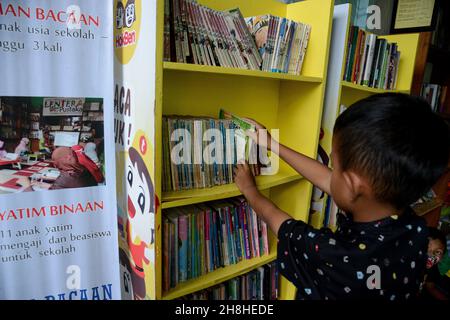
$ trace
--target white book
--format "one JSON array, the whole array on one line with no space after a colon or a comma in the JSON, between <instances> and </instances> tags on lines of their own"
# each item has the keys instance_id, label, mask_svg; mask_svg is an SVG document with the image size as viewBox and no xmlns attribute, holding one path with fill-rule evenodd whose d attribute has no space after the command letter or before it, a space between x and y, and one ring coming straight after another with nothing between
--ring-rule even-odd
<instances>
[{"instance_id":1,"label":"white book","mask_svg":"<svg viewBox=\"0 0 450 320\"><path fill-rule=\"evenodd\" d=\"M366 33L365 32L365 36L363 48L363 54L362 54L359 66L359 71L357 80L357 84L362 84L362 80L363 80L366 63L367 55L368 51L369 39L370 34Z\"/></svg>"},{"instance_id":2,"label":"white book","mask_svg":"<svg viewBox=\"0 0 450 320\"><path fill-rule=\"evenodd\" d=\"M369 34L368 46L368 50L364 75L363 77L362 84L367 86L369 85L370 75L375 52L375 47L377 36L373 34Z\"/></svg>"}]
</instances>

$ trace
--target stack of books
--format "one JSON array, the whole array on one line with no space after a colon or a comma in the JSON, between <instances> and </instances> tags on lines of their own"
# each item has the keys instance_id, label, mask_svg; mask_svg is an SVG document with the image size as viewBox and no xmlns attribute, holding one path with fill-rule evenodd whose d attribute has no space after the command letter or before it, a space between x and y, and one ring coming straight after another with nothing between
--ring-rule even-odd
<instances>
[{"instance_id":1,"label":"stack of books","mask_svg":"<svg viewBox=\"0 0 450 320\"><path fill-rule=\"evenodd\" d=\"M167 209L163 213L163 288L166 292L180 283L206 274L222 267L232 265L246 259L250 259L269 254L268 232L266 224L258 218L256 214L247 203L244 198L238 197L224 201Z\"/></svg>"},{"instance_id":2,"label":"stack of books","mask_svg":"<svg viewBox=\"0 0 450 320\"><path fill-rule=\"evenodd\" d=\"M261 166L258 162L258 146L246 136L245 130L255 130L253 125L222 110L218 119L205 117L171 116L165 116L162 123L163 137L163 191L177 191L196 188L204 188L233 183L233 167L239 160L246 160L249 164L252 173L256 176L261 173Z\"/></svg>"},{"instance_id":3,"label":"stack of books","mask_svg":"<svg viewBox=\"0 0 450 320\"><path fill-rule=\"evenodd\" d=\"M278 296L278 272L276 262L273 262L243 275L232 279L224 283L183 297L182 299L191 300L277 300Z\"/></svg>"},{"instance_id":4,"label":"stack of books","mask_svg":"<svg viewBox=\"0 0 450 320\"><path fill-rule=\"evenodd\" d=\"M300 75L306 51L311 30L311 26L309 25L283 18L270 15L261 15L252 17L245 18L248 27L255 40L257 46L262 59L261 70L266 71Z\"/></svg>"},{"instance_id":5,"label":"stack of books","mask_svg":"<svg viewBox=\"0 0 450 320\"><path fill-rule=\"evenodd\" d=\"M444 107L444 103L446 99L447 86L441 86L437 84L423 83L421 91L421 96L429 103L431 107L434 112L445 112Z\"/></svg>"},{"instance_id":6,"label":"stack of books","mask_svg":"<svg viewBox=\"0 0 450 320\"><path fill-rule=\"evenodd\" d=\"M311 26L284 18L268 15L244 18L238 8L225 11L217 11L199 4L194 0L170 0L165 2L164 47L164 60L168 61L213 66L217 66L295 74L300 74L307 47Z\"/></svg>"},{"instance_id":7,"label":"stack of books","mask_svg":"<svg viewBox=\"0 0 450 320\"><path fill-rule=\"evenodd\" d=\"M343 80L357 84L387 90L396 89L397 80L400 57L400 52L396 43L390 43L385 39L378 38L376 35L368 33L358 27L352 26L350 30L347 46L347 52L346 65Z\"/></svg>"},{"instance_id":8,"label":"stack of books","mask_svg":"<svg viewBox=\"0 0 450 320\"><path fill-rule=\"evenodd\" d=\"M165 41L164 54L164 60L185 63L190 63L213 66L218 66L258 70L261 63L261 58L239 10L235 9L225 12L214 10L199 4L194 0L167 0L165 10L165 22L164 37Z\"/></svg>"}]
</instances>

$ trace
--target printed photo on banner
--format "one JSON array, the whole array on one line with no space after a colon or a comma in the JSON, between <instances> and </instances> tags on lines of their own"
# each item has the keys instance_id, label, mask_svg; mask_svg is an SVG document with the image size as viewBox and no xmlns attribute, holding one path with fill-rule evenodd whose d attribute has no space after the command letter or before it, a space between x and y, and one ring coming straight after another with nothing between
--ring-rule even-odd
<instances>
[{"instance_id":1,"label":"printed photo on banner","mask_svg":"<svg viewBox=\"0 0 450 320\"><path fill-rule=\"evenodd\" d=\"M105 166L103 102L103 98L67 97L22 97L0 96L0 195L21 192L40 191L60 189L92 187L105 184Z\"/></svg>"}]
</instances>

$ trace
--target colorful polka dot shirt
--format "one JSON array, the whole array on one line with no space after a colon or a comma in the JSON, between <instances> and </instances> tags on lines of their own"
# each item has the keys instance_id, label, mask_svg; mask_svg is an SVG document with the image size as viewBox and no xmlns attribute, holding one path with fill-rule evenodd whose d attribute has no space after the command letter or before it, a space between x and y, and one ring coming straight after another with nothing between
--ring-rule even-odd
<instances>
[{"instance_id":1,"label":"colorful polka dot shirt","mask_svg":"<svg viewBox=\"0 0 450 320\"><path fill-rule=\"evenodd\" d=\"M297 299L321 299L325 300L344 299L365 299L404 300L415 298L424 275L427 256L428 237L427 228L424 220L409 210L399 216L395 215L377 221L366 223L358 223L353 221L351 215L338 214L337 230L334 234L329 228L323 228L318 230L301 221L291 219L284 222L280 227L278 234L278 262L280 273L297 286Z\"/></svg>"}]
</instances>

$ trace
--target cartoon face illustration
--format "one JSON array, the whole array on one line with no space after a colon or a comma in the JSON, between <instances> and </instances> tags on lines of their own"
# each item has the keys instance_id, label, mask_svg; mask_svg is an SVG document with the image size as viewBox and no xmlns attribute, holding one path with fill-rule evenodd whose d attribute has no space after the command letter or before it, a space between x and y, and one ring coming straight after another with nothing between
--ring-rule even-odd
<instances>
[{"instance_id":1,"label":"cartoon face illustration","mask_svg":"<svg viewBox=\"0 0 450 320\"><path fill-rule=\"evenodd\" d=\"M121 1L118 1L116 9L116 27L117 29L121 29L123 26L124 22L125 10L123 5Z\"/></svg>"},{"instance_id":2,"label":"cartoon face illustration","mask_svg":"<svg viewBox=\"0 0 450 320\"><path fill-rule=\"evenodd\" d=\"M138 239L148 245L154 243L154 230L149 230L149 227L154 225L154 208L155 210L153 184L150 175L140 154L135 148L131 147L129 150L129 156L126 165L125 179L127 194L127 211L131 229L131 239L134 243Z\"/></svg>"},{"instance_id":3,"label":"cartoon face illustration","mask_svg":"<svg viewBox=\"0 0 450 320\"><path fill-rule=\"evenodd\" d=\"M133 0L129 0L126 6L125 13L125 24L127 28L131 27L133 23L136 19L135 10L135 1Z\"/></svg>"}]
</instances>

